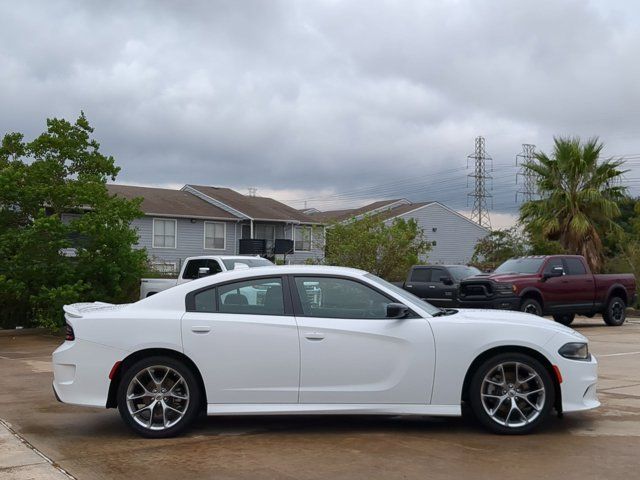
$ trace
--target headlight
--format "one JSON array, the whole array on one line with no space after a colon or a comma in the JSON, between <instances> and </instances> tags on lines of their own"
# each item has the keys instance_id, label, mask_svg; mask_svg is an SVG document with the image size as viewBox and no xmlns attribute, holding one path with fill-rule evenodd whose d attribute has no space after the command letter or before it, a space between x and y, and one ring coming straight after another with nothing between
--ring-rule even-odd
<instances>
[{"instance_id":1,"label":"headlight","mask_svg":"<svg viewBox=\"0 0 640 480\"><path fill-rule=\"evenodd\" d=\"M513 293L515 291L514 289L514 285L509 283L497 283L494 288L497 293L505 295L509 295Z\"/></svg>"},{"instance_id":2,"label":"headlight","mask_svg":"<svg viewBox=\"0 0 640 480\"><path fill-rule=\"evenodd\" d=\"M587 343L572 342L564 345L559 349L558 353L562 356L569 359L576 360L580 360L589 361L591 358L588 347Z\"/></svg>"}]
</instances>

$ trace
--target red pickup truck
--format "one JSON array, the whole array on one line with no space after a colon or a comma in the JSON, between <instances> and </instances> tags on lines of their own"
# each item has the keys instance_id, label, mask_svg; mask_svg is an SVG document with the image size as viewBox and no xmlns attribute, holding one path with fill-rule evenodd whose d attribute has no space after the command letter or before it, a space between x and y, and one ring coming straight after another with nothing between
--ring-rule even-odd
<instances>
[{"instance_id":1,"label":"red pickup truck","mask_svg":"<svg viewBox=\"0 0 640 480\"><path fill-rule=\"evenodd\" d=\"M511 259L499 266L493 273L479 275L463 280L460 284L459 305L464 308L489 308L519 310L538 315L551 314L556 321L566 325L570 325L576 314L591 316L601 313L606 324L614 326L622 325L626 318L626 306L635 302L636 292L635 277L631 274L592 274L586 261L582 256L568 255L554 255L552 256L534 256Z\"/></svg>"}]
</instances>

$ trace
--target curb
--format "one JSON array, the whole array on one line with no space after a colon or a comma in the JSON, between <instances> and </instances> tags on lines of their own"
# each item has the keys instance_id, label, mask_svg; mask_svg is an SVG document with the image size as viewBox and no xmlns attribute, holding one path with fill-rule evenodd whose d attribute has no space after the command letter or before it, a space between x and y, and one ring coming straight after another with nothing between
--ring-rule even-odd
<instances>
[{"instance_id":1,"label":"curb","mask_svg":"<svg viewBox=\"0 0 640 480\"><path fill-rule=\"evenodd\" d=\"M9 329L0 329L0 337L8 337L28 335L39 335L48 334L51 332L47 329L38 327L36 328Z\"/></svg>"}]
</instances>

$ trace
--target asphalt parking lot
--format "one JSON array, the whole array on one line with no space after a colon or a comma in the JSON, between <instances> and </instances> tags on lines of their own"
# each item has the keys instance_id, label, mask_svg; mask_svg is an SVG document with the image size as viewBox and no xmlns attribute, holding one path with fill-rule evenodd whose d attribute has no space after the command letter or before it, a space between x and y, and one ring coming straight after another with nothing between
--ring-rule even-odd
<instances>
[{"instance_id":1,"label":"asphalt parking lot","mask_svg":"<svg viewBox=\"0 0 640 480\"><path fill-rule=\"evenodd\" d=\"M600 318L591 320L579 318L573 326L590 338L592 351L599 359L599 397L603 404L599 410L552 419L539 433L520 437L505 437L488 434L468 420L384 417L204 417L186 436L165 440L146 440L136 436L125 427L115 410L89 409L60 404L52 396L50 354L62 340L49 336L0 336L0 418L23 439L77 479L183 478L196 479L237 479L260 478L313 479L503 478L630 479L638 477L640 442L640 319L631 319L622 327L605 327ZM0 434L0 478L47 478L33 473L28 458L20 464Z\"/></svg>"}]
</instances>

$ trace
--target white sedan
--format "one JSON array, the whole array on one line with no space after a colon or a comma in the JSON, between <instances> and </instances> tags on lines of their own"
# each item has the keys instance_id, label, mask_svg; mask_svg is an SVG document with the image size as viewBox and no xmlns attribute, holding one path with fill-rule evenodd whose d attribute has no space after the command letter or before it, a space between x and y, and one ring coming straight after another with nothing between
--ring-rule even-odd
<instances>
[{"instance_id":1,"label":"white sedan","mask_svg":"<svg viewBox=\"0 0 640 480\"><path fill-rule=\"evenodd\" d=\"M92 304L66 305L67 339L53 354L54 390L59 400L76 405L117 408L126 424L145 437L168 437L180 433L203 411L210 415L281 414L373 414L459 416L465 403L484 426L497 433L527 433L539 425L555 410L559 413L581 411L600 406L596 396L597 363L584 336L565 326L525 313L490 310L442 310L365 271L337 267L285 266L226 272L178 286L130 305Z\"/></svg>"}]
</instances>

